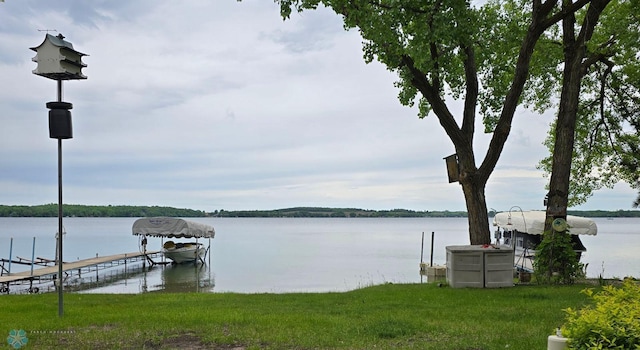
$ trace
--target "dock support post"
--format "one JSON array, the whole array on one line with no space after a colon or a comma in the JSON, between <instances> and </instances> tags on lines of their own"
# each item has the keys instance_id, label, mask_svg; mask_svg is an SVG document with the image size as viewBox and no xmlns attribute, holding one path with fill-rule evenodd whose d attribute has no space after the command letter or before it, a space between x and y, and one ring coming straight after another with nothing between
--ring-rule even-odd
<instances>
[{"instance_id":1,"label":"dock support post","mask_svg":"<svg viewBox=\"0 0 640 350\"><path fill-rule=\"evenodd\" d=\"M31 276L33 276L33 272L35 260L35 245L36 237L33 237L32 251L31 264L31 268L30 272Z\"/></svg>"},{"instance_id":2,"label":"dock support post","mask_svg":"<svg viewBox=\"0 0 640 350\"><path fill-rule=\"evenodd\" d=\"M148 254L144 254L145 260L149 261L150 265L149 268L153 267L156 263ZM143 262L144 264L144 259ZM144 268L144 265L143 266Z\"/></svg>"},{"instance_id":3,"label":"dock support post","mask_svg":"<svg viewBox=\"0 0 640 350\"><path fill-rule=\"evenodd\" d=\"M164 247L164 237L161 237L161 247ZM165 261L165 256L166 255L162 254L162 263L165 264L166 260Z\"/></svg>"},{"instance_id":4,"label":"dock support post","mask_svg":"<svg viewBox=\"0 0 640 350\"><path fill-rule=\"evenodd\" d=\"M421 250L421 254L420 261L421 267L423 263L423 259L424 243L424 230L422 233Z\"/></svg>"},{"instance_id":5,"label":"dock support post","mask_svg":"<svg viewBox=\"0 0 640 350\"><path fill-rule=\"evenodd\" d=\"M431 239L431 244L430 261L430 266L433 267L433 257L434 239L434 232L432 232Z\"/></svg>"},{"instance_id":6,"label":"dock support post","mask_svg":"<svg viewBox=\"0 0 640 350\"><path fill-rule=\"evenodd\" d=\"M12 255L13 237L11 237L10 242L9 263L8 261L8 273L10 276L11 272L11 267Z\"/></svg>"}]
</instances>

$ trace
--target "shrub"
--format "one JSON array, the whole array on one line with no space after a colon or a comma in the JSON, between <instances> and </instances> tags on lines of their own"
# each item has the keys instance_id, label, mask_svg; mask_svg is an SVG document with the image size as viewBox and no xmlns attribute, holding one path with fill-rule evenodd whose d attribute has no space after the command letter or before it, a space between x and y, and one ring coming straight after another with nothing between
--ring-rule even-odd
<instances>
[{"instance_id":1,"label":"shrub","mask_svg":"<svg viewBox=\"0 0 640 350\"><path fill-rule=\"evenodd\" d=\"M626 279L620 287L606 286L599 293L594 293L592 289L582 291L594 302L580 310L566 309L567 317L566 323L562 329L564 336L570 338L568 346L572 349L640 349L640 286L631 279Z\"/></svg>"},{"instance_id":2,"label":"shrub","mask_svg":"<svg viewBox=\"0 0 640 350\"><path fill-rule=\"evenodd\" d=\"M544 232L543 239L536 249L535 259L533 263L534 270L534 274L538 283L547 284L573 284L575 280L583 276L583 265L579 262L571 240L570 233L554 232Z\"/></svg>"}]
</instances>

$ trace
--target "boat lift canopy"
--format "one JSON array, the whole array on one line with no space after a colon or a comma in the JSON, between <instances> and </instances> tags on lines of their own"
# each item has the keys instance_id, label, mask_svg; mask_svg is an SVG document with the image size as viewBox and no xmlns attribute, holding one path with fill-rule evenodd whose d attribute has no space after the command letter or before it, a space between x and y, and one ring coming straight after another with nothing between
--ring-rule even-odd
<instances>
[{"instance_id":1,"label":"boat lift canopy","mask_svg":"<svg viewBox=\"0 0 640 350\"><path fill-rule=\"evenodd\" d=\"M524 233L535 235L543 235L546 216L546 211L513 211L511 212L504 212L496 213L493 220L493 225L506 230L515 230ZM597 235L597 225L593 220L582 217L568 215L566 220L570 234L577 235Z\"/></svg>"},{"instance_id":2,"label":"boat lift canopy","mask_svg":"<svg viewBox=\"0 0 640 350\"><path fill-rule=\"evenodd\" d=\"M166 217L154 217L150 218L142 218L135 221L132 227L132 231L133 235L143 235L153 237L186 238L213 238L215 235L215 231L213 227L208 225L178 218Z\"/></svg>"}]
</instances>

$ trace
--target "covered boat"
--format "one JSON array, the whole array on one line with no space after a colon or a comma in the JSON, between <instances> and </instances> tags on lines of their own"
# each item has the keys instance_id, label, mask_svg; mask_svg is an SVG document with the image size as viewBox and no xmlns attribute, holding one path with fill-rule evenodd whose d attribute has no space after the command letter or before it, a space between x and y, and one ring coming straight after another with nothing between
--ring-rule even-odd
<instances>
[{"instance_id":1,"label":"covered boat","mask_svg":"<svg viewBox=\"0 0 640 350\"><path fill-rule=\"evenodd\" d=\"M546 211L512 211L496 213L493 220L493 225L497 227L496 236L497 243L505 244L514 247L516 260L515 264L517 269L531 272L533 270L532 261L535 255L535 250L542 240L546 217ZM597 225L593 220L582 217L567 215L566 228L570 234L574 248L579 258L586 249L579 237L581 235L597 235Z\"/></svg>"},{"instance_id":2,"label":"covered boat","mask_svg":"<svg viewBox=\"0 0 640 350\"><path fill-rule=\"evenodd\" d=\"M179 238L195 238L195 242L175 242L171 240L164 242L163 247L163 254L175 263L180 263L204 261L203 259L210 247L210 239L215 237L215 231L213 227L208 225L178 218L164 217L153 217L149 218L142 218L135 221L132 227L132 234L144 237ZM197 241L201 238L209 238L209 247L205 248L202 243Z\"/></svg>"}]
</instances>

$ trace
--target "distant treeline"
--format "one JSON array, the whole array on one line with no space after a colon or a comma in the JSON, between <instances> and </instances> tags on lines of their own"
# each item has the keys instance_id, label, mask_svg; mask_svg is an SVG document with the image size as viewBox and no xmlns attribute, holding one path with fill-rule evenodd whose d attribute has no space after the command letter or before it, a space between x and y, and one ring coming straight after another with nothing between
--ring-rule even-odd
<instances>
[{"instance_id":1,"label":"distant treeline","mask_svg":"<svg viewBox=\"0 0 640 350\"><path fill-rule=\"evenodd\" d=\"M329 208L307 207L297 207L295 208L282 209L261 211L257 210L249 211L226 211L222 210L212 213L213 216L224 217L320 217L338 217L342 218L347 217L448 217L466 217L467 213L463 211L416 211L403 209L383 210L368 210L353 208Z\"/></svg>"},{"instance_id":2,"label":"distant treeline","mask_svg":"<svg viewBox=\"0 0 640 350\"><path fill-rule=\"evenodd\" d=\"M607 211L600 210L582 211L575 211L569 210L568 215L580 216L585 217L603 217L607 218L626 217L640 217L640 210L629 210Z\"/></svg>"},{"instance_id":3,"label":"distant treeline","mask_svg":"<svg viewBox=\"0 0 640 350\"><path fill-rule=\"evenodd\" d=\"M208 215L203 211L188 209L181 209L169 207L147 206L95 206L83 205L63 204L63 216L68 217L150 217L159 216L182 217L203 217ZM46 205L28 206L12 206L0 205L0 217L58 217L58 204L44 204Z\"/></svg>"},{"instance_id":4,"label":"distant treeline","mask_svg":"<svg viewBox=\"0 0 640 350\"><path fill-rule=\"evenodd\" d=\"M341 218L348 217L352 218L363 217L379 218L420 217L467 217L467 213L463 211L416 211L403 209L383 210L370 210L351 208L297 207L293 208L270 210L253 210L235 211L217 210L213 212L208 212L196 210L154 206L129 206L119 205L97 206L64 204L62 214L66 217L151 217L158 216L181 217L286 217ZM58 213L57 203L33 206L14 206L0 205L0 217L57 217ZM570 215L589 217L640 217L640 210L625 210L611 211L596 210L592 211L568 211ZM494 212L489 212L489 216L493 216Z\"/></svg>"}]
</instances>

